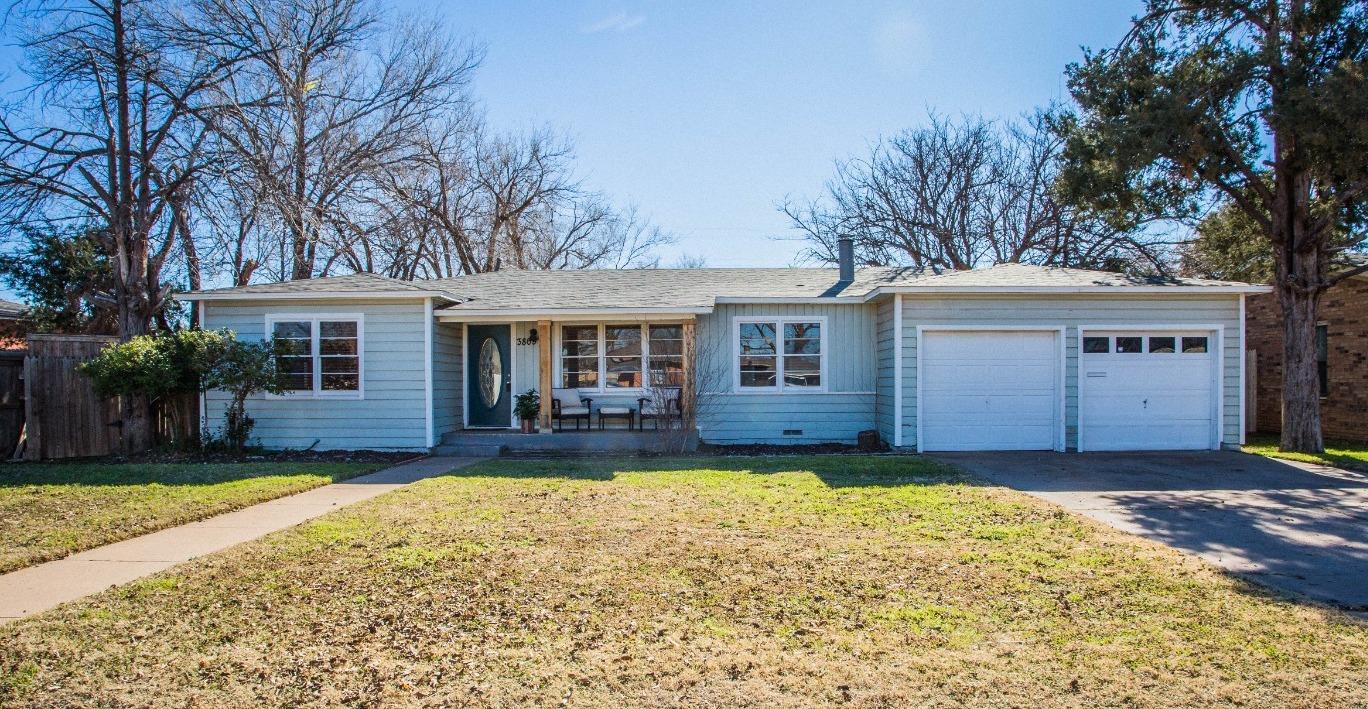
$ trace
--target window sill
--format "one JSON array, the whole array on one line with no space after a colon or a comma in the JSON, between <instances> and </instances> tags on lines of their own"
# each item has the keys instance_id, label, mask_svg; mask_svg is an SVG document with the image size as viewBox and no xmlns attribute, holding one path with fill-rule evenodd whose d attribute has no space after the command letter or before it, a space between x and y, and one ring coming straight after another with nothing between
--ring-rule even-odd
<instances>
[{"instance_id":1,"label":"window sill","mask_svg":"<svg viewBox=\"0 0 1368 709\"><path fill-rule=\"evenodd\" d=\"M282 394L265 393L265 398L269 400L364 400L364 395L360 392L339 392L335 393L319 392L289 392Z\"/></svg>"},{"instance_id":2,"label":"window sill","mask_svg":"<svg viewBox=\"0 0 1368 709\"><path fill-rule=\"evenodd\" d=\"M826 387L792 387L758 388L736 387L732 393L741 394L766 394L770 395L827 393Z\"/></svg>"}]
</instances>

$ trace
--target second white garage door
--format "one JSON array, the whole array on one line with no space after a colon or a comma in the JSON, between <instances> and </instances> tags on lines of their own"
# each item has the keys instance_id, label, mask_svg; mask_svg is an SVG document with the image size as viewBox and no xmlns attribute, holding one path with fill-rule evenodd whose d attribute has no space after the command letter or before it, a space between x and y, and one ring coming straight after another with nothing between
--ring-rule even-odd
<instances>
[{"instance_id":1,"label":"second white garage door","mask_svg":"<svg viewBox=\"0 0 1368 709\"><path fill-rule=\"evenodd\" d=\"M1110 450L1153 450L1202 449L1218 447L1216 339L1214 332L1084 331L1080 359L1080 449L1093 451Z\"/></svg>"},{"instance_id":2,"label":"second white garage door","mask_svg":"<svg viewBox=\"0 0 1368 709\"><path fill-rule=\"evenodd\" d=\"M1061 345L1058 331L929 331L922 331L919 348L919 426L922 450L935 451L972 450L1050 450L1060 446L1060 389Z\"/></svg>"}]
</instances>

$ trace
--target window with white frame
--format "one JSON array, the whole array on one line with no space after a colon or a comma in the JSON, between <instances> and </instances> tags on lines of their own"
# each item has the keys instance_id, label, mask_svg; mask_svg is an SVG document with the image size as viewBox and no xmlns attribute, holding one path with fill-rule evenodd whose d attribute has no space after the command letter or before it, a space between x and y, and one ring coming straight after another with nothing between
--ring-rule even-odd
<instances>
[{"instance_id":1,"label":"window with white frame","mask_svg":"<svg viewBox=\"0 0 1368 709\"><path fill-rule=\"evenodd\" d=\"M359 395L361 387L361 318L357 316L268 316L268 330L274 343L277 365L283 376L286 390L294 394L327 396L332 395Z\"/></svg>"},{"instance_id":2,"label":"window with white frame","mask_svg":"<svg viewBox=\"0 0 1368 709\"><path fill-rule=\"evenodd\" d=\"M651 386L672 387L681 387L684 381L683 362L683 326L676 324L653 324L648 326L649 382Z\"/></svg>"},{"instance_id":3,"label":"window with white frame","mask_svg":"<svg viewBox=\"0 0 1368 709\"><path fill-rule=\"evenodd\" d=\"M617 389L641 389L650 386L679 386L683 383L682 326L678 324L637 324L562 325L559 329L559 378L561 387L605 391Z\"/></svg>"},{"instance_id":4,"label":"window with white frame","mask_svg":"<svg viewBox=\"0 0 1368 709\"><path fill-rule=\"evenodd\" d=\"M736 324L737 347L736 352L736 383L739 389L751 390L813 389L823 387L823 362L825 323L822 319L806 318L766 318L738 320Z\"/></svg>"},{"instance_id":5,"label":"window with white frame","mask_svg":"<svg viewBox=\"0 0 1368 709\"><path fill-rule=\"evenodd\" d=\"M599 356L599 328L595 326L563 326L561 330L561 375L563 388L598 388L600 363Z\"/></svg>"}]
</instances>

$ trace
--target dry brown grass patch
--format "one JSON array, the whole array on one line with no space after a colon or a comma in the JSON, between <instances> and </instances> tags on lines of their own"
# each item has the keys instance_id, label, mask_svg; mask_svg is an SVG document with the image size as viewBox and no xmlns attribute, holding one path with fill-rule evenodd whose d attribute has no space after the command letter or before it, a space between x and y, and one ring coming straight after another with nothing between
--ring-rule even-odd
<instances>
[{"instance_id":1,"label":"dry brown grass patch","mask_svg":"<svg viewBox=\"0 0 1368 709\"><path fill-rule=\"evenodd\" d=\"M494 462L431 481L0 630L0 695L14 705L162 705L795 706L1346 706L1367 704L1368 628L1334 611L1281 601L1170 550L1134 539L1011 491L980 485L921 459L832 457L623 462Z\"/></svg>"}]
</instances>

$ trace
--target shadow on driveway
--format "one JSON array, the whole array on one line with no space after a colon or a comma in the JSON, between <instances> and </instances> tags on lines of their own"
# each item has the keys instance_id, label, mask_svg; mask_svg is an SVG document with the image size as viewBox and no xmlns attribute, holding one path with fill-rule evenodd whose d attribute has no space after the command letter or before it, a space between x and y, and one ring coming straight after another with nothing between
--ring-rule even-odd
<instances>
[{"instance_id":1,"label":"shadow on driveway","mask_svg":"<svg viewBox=\"0 0 1368 709\"><path fill-rule=\"evenodd\" d=\"M1207 451L1203 452L1107 453L1068 454L1037 452L935 454L939 458L994 482L1032 494L1121 529L1197 555L1228 570L1270 587L1354 611L1368 611L1368 475L1318 466L1274 460L1244 453Z\"/></svg>"}]
</instances>

